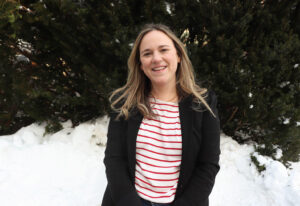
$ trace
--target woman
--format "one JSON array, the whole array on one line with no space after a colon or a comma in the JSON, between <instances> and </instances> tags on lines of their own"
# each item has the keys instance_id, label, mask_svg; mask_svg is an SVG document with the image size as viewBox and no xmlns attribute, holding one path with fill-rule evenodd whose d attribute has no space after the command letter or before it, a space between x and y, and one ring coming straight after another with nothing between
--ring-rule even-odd
<instances>
[{"instance_id":1,"label":"woman","mask_svg":"<svg viewBox=\"0 0 300 206\"><path fill-rule=\"evenodd\" d=\"M149 24L141 31L136 40L128 60L129 73L126 85L114 91L111 97L112 107L115 112L111 116L108 132L108 140L104 160L108 184L101 206L133 206L159 205L171 206L207 206L209 195L213 187L216 174L219 170L220 138L220 130L216 107L217 103L216 96L211 92L199 87L195 82L192 65L188 57L183 44L168 27L160 24Z\"/></svg>"}]
</instances>

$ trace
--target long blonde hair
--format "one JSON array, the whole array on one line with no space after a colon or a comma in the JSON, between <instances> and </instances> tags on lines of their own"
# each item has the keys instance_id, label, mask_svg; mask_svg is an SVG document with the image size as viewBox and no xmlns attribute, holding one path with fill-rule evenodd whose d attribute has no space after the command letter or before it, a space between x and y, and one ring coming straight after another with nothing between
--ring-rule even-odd
<instances>
[{"instance_id":1,"label":"long blonde hair","mask_svg":"<svg viewBox=\"0 0 300 206\"><path fill-rule=\"evenodd\" d=\"M137 37L128 60L128 67L129 71L126 84L122 87L115 90L110 97L111 106L113 110L119 113L118 117L124 116L127 120L133 108L137 108L144 117L152 117L153 115L148 99L151 88L151 82L141 69L140 54L139 48L143 38L148 32L156 30L162 32L168 36L173 42L181 61L178 65L176 76L176 87L179 100L188 95L193 95L195 102L204 104L207 109L213 114L213 112L204 99L208 90L199 86L195 82L194 70L191 62L188 56L184 45L167 26L160 24L146 24Z\"/></svg>"}]
</instances>

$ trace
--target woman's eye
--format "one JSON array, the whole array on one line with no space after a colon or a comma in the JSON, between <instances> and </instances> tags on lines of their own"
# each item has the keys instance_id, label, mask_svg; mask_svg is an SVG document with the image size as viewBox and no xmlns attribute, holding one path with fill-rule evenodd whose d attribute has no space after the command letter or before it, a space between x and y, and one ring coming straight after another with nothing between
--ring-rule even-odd
<instances>
[{"instance_id":1,"label":"woman's eye","mask_svg":"<svg viewBox=\"0 0 300 206\"><path fill-rule=\"evenodd\" d=\"M160 51L164 52L168 51L168 49L163 49Z\"/></svg>"},{"instance_id":2,"label":"woman's eye","mask_svg":"<svg viewBox=\"0 0 300 206\"><path fill-rule=\"evenodd\" d=\"M143 57L144 56L149 56L151 54L149 53L144 53Z\"/></svg>"}]
</instances>

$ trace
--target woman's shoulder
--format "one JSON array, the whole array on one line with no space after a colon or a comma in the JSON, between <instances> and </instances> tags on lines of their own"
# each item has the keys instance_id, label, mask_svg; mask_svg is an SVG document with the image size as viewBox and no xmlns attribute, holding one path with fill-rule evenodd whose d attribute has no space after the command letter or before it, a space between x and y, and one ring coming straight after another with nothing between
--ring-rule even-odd
<instances>
[{"instance_id":1,"label":"woman's shoulder","mask_svg":"<svg viewBox=\"0 0 300 206\"><path fill-rule=\"evenodd\" d=\"M123 92L116 90L110 95L109 99L110 107L109 116L114 119L118 119L120 118L120 114L119 116L122 107L124 103L124 97L121 96L123 96Z\"/></svg>"},{"instance_id":2,"label":"woman's shoulder","mask_svg":"<svg viewBox=\"0 0 300 206\"><path fill-rule=\"evenodd\" d=\"M116 119L128 120L129 118L133 118L138 115L139 115L139 111L137 107L136 106L132 106L128 108L128 106L125 106L129 103L127 102L128 94L122 90L121 91L115 90L117 91L113 92L111 96L110 95L111 114L115 114L115 115L117 118ZM123 108L126 107L125 109Z\"/></svg>"},{"instance_id":3,"label":"woman's shoulder","mask_svg":"<svg viewBox=\"0 0 300 206\"><path fill-rule=\"evenodd\" d=\"M212 90L207 90L205 97L205 100L209 106L210 105L212 104L217 100L217 96L216 93Z\"/></svg>"},{"instance_id":4,"label":"woman's shoulder","mask_svg":"<svg viewBox=\"0 0 300 206\"><path fill-rule=\"evenodd\" d=\"M217 97L216 93L212 90L209 89L204 92L200 93L199 92L199 97L200 95L202 99L209 105L213 104L217 99ZM193 94L191 94L187 96L186 99L189 99L193 105L194 106L199 106L204 107L202 106L206 107L205 106L201 100L200 98Z\"/></svg>"}]
</instances>

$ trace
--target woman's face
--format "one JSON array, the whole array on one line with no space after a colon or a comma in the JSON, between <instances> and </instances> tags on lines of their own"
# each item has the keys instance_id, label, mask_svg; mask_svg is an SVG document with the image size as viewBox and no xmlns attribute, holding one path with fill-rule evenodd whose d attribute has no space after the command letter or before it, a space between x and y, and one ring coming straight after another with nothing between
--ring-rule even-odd
<instances>
[{"instance_id":1,"label":"woman's face","mask_svg":"<svg viewBox=\"0 0 300 206\"><path fill-rule=\"evenodd\" d=\"M140 44L139 51L140 49L140 56L141 68L145 74L150 80L153 86L159 87L169 85L171 86L176 85L176 74L177 66L180 60L173 42L167 35L160 31L155 30L151 31L144 36Z\"/></svg>"}]
</instances>

